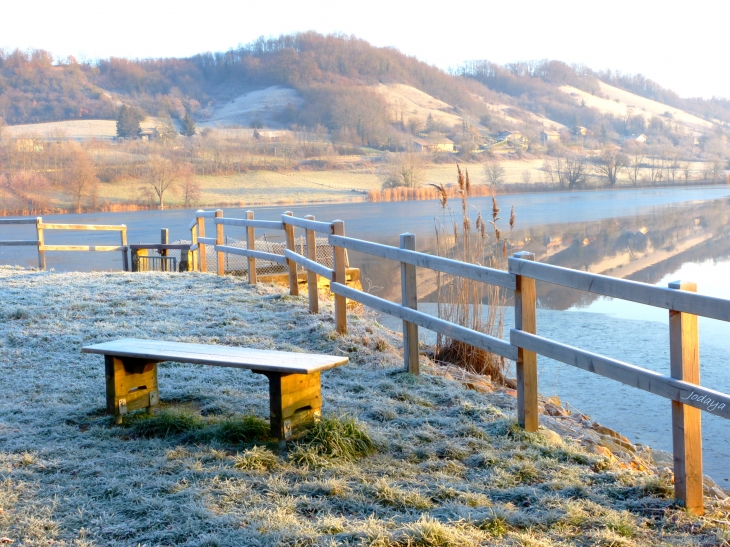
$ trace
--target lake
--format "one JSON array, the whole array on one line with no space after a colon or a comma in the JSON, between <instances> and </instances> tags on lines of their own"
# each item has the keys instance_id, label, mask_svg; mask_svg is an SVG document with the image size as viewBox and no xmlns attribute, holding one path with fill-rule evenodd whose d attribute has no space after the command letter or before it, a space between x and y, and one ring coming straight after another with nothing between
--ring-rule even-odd
<instances>
[{"instance_id":1,"label":"lake","mask_svg":"<svg viewBox=\"0 0 730 547\"><path fill-rule=\"evenodd\" d=\"M503 218L509 217L509 209L514 204L518 227L510 239L544 242L536 258L558 265L612 275L664 286L670 281L680 279L698 282L698 292L730 299L730 236L727 215L730 186L529 194L497 197ZM668 311L538 283L538 334L663 373L669 371ZM544 358L539 358L540 390L544 395L556 395L603 424L619 431L637 442L671 452L670 401ZM251 207L258 219L276 219L286 209L298 216L313 214L319 220L344 219L347 235L395 245L401 232L416 233L418 250L433 250L434 220L444 214L436 201L418 202L323 204L289 207ZM47 216L44 220L64 223L127 224L130 243L159 241L159 228L169 228L171 241L190 238L187 227L194 215L193 209ZM730 368L727 355L730 324L700 318L701 383L723 392L730 392ZM724 487L730 487L730 423L704 413L703 434L705 471ZM400 291L398 265L351 253L351 265L361 268L366 290L397 301ZM60 271L121 269L120 253L48 253L47 266ZM117 243L115 235L68 232L46 233L46 243ZM36 266L35 250L0 246L0 263ZM425 278L419 281L419 309L431 313L435 311L434 285ZM34 227L0 226L0 239L33 239ZM488 213L493 205L488 197L471 200L476 208ZM379 321L399 331L400 322L383 316ZM225 209L225 216L242 218L244 209ZM244 238L243 231L225 228L228 235ZM507 329L514 323L510 308L506 314ZM270 233L268 239L282 239L278 233Z\"/></svg>"}]
</instances>

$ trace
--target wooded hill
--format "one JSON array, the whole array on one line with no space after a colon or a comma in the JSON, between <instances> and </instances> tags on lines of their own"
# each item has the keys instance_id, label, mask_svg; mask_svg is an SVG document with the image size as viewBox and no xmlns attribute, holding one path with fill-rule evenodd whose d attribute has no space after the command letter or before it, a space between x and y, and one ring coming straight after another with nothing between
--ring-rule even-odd
<instances>
[{"instance_id":1,"label":"wooded hill","mask_svg":"<svg viewBox=\"0 0 730 547\"><path fill-rule=\"evenodd\" d=\"M324 126L331 132L350 131L364 144L383 147L403 133L425 126L426 120L410 120L408 112L397 108L374 88L379 84L400 84L410 86L446 103L450 110L472 126L488 133L517 128L535 141L543 128L570 130L581 125L606 142L631 133L651 133L679 143L672 135L672 119L652 121L639 113L616 114L592 107L566 91L566 86L600 96L602 82L689 112L717 124L716 134L730 121L730 102L724 99L683 99L640 75L630 76L617 73L597 73L585 67L567 65L558 61L543 61L502 66L486 61L468 61L450 74L391 48L377 48L358 38L309 32L256 41L222 53L204 53L185 59L155 59L133 60L116 58L80 63L71 58L55 63L51 54L43 50L0 52L0 118L13 125L60 120L85 119L113 119L122 103L136 105L152 116L180 118L188 111L202 123L217 106L250 91L276 85L295 89L302 98L301 104L289 104L276 114L280 126Z\"/></svg>"}]
</instances>

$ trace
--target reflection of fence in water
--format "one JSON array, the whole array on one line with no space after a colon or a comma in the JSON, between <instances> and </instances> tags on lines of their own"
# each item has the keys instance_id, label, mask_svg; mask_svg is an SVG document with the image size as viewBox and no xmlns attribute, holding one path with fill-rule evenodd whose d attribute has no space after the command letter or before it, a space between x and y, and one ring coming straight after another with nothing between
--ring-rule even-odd
<instances>
[{"instance_id":1,"label":"reflection of fence in water","mask_svg":"<svg viewBox=\"0 0 730 547\"><path fill-rule=\"evenodd\" d=\"M243 256L225 253L224 257L225 263L225 273L233 275L248 275L248 258ZM328 268L334 268L334 260L333 249L326 237L318 238L316 240L316 261ZM275 275L288 273L288 269L285 265L261 259L256 259L256 271L258 275ZM262 238L255 240L255 250L283 256L286 246L285 242L268 241ZM206 271L216 274L217 268L217 258L218 254L213 245L206 245L205 249L206 259ZM246 241L226 236L224 245L237 248L246 249ZM295 239L295 252L307 257L307 247L305 237ZM168 257L176 253L179 261L180 251L168 251ZM297 270L301 273L306 271L304 267L298 265ZM190 241L182 240L175 243L190 243Z\"/></svg>"}]
</instances>

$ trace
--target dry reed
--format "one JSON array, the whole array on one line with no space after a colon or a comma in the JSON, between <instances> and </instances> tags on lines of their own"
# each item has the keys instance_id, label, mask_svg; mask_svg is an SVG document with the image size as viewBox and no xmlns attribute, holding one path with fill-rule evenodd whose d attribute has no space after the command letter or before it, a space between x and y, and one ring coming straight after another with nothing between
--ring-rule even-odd
<instances>
[{"instance_id":1,"label":"dry reed","mask_svg":"<svg viewBox=\"0 0 730 547\"><path fill-rule=\"evenodd\" d=\"M460 199L460 210L457 214L448 206L449 196L443 185L432 185L442 206L442 216L436 222L437 254L441 256L468 263L478 264L502 270L506 263L507 243L498 227L500 210L496 198L493 194L491 220L486 220L479 211L468 202L474 190L470 183L468 171L463 172L457 164L457 194ZM506 307L506 295L504 289L473 280L447 274L439 273L437 277L438 317L485 334L501 338L504 330L504 315ZM490 376L495 382L504 383L506 363L504 358L440 334L437 336L436 355L437 360L453 363L472 372ZM513 207L509 220L510 230L514 227L515 215ZM476 220L472 223L472 216L476 212Z\"/></svg>"}]
</instances>

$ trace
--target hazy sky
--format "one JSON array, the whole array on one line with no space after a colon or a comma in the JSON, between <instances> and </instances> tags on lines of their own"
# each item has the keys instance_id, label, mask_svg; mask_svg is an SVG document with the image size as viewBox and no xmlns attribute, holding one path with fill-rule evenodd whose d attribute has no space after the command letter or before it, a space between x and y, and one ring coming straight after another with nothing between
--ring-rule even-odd
<instances>
[{"instance_id":1,"label":"hazy sky","mask_svg":"<svg viewBox=\"0 0 730 547\"><path fill-rule=\"evenodd\" d=\"M730 96L730 41L728 37L730 2L697 0L691 2L606 0L599 2L588 0L451 1L369 1L217 0L122 0L114 3L107 0L0 0L0 48L43 48L60 57L71 55L83 58L186 56L205 51L223 51L259 37L309 30L353 34L379 46L391 46L444 69L470 59L487 59L499 63L546 58L587 65L595 69L617 69L623 72L641 73L684 96Z\"/></svg>"}]
</instances>

